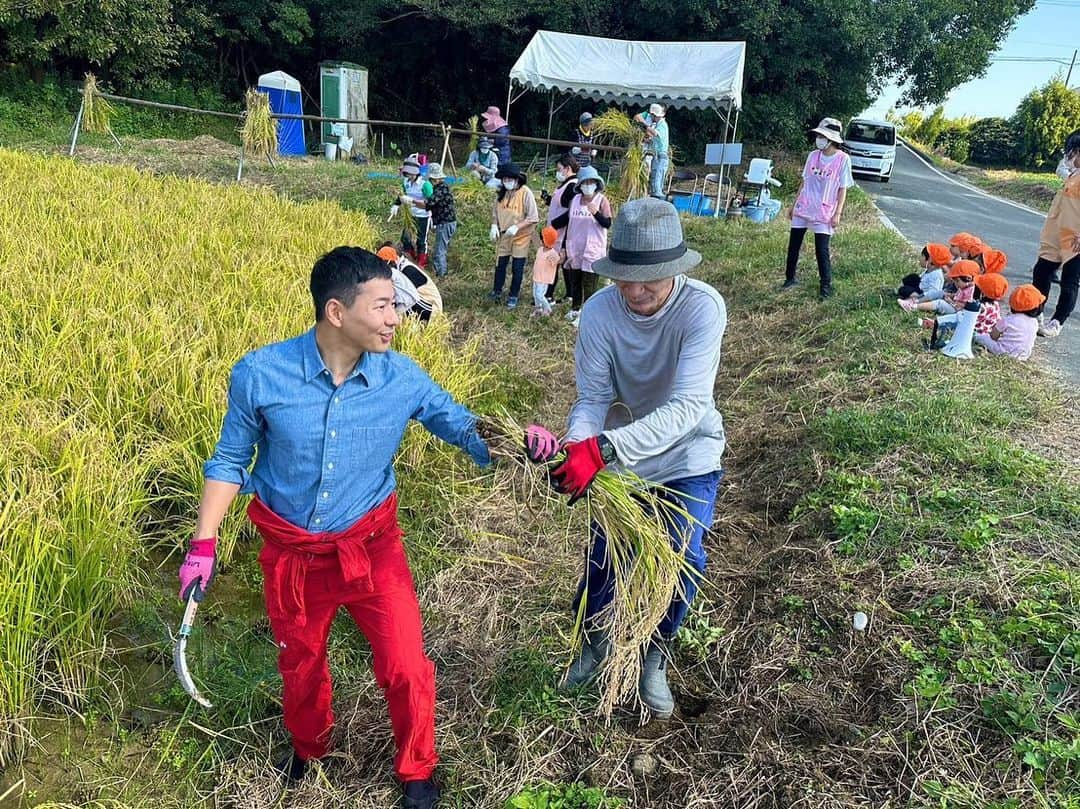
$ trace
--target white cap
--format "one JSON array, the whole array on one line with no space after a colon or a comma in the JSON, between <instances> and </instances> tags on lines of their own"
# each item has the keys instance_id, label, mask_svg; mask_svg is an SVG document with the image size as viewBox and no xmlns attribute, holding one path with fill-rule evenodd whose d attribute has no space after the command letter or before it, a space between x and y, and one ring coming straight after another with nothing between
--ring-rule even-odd
<instances>
[{"instance_id":1,"label":"white cap","mask_svg":"<svg viewBox=\"0 0 1080 809\"><path fill-rule=\"evenodd\" d=\"M650 105L649 110L650 115L657 117L661 117L664 115L665 111L664 107L658 103L654 103Z\"/></svg>"}]
</instances>

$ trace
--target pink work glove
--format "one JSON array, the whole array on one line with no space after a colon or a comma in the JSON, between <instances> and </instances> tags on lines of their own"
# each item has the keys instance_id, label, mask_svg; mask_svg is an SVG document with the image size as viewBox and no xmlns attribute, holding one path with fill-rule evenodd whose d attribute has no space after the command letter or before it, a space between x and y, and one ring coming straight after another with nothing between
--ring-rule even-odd
<instances>
[{"instance_id":1,"label":"pink work glove","mask_svg":"<svg viewBox=\"0 0 1080 809\"><path fill-rule=\"evenodd\" d=\"M533 424L529 424L525 431L524 443L527 456L534 463L546 463L554 459L561 449L561 444L555 435L544 426Z\"/></svg>"},{"instance_id":2,"label":"pink work glove","mask_svg":"<svg viewBox=\"0 0 1080 809\"><path fill-rule=\"evenodd\" d=\"M193 539L190 544L189 550L179 570L180 589L179 596L182 601L186 601L194 588L194 600L201 602L213 578L215 570L216 537L202 539Z\"/></svg>"}]
</instances>

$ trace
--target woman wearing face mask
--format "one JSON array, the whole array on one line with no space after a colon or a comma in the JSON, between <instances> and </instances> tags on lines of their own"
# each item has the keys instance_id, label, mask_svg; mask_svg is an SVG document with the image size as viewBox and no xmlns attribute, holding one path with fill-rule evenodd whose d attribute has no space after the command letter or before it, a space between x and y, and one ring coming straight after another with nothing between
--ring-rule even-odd
<instances>
[{"instance_id":1,"label":"woman wearing face mask","mask_svg":"<svg viewBox=\"0 0 1080 809\"><path fill-rule=\"evenodd\" d=\"M506 304L509 309L516 308L532 235L539 220L538 208L533 193L526 183L526 176L515 163L499 164L495 177L501 182L493 208L493 222L490 229L490 239L496 243L497 260L493 290L488 297L493 301L501 301L506 278L507 264L512 262L512 280Z\"/></svg>"},{"instance_id":2,"label":"woman wearing face mask","mask_svg":"<svg viewBox=\"0 0 1080 809\"><path fill-rule=\"evenodd\" d=\"M490 139L486 137L479 137L477 148L470 153L466 162L466 170L470 171L472 175L492 188L497 188L500 182L494 177L498 167L498 154L492 147Z\"/></svg>"},{"instance_id":3,"label":"woman wearing face mask","mask_svg":"<svg viewBox=\"0 0 1080 809\"><path fill-rule=\"evenodd\" d=\"M838 148L843 142L840 122L833 118L825 118L810 133L815 135L815 149L808 157L804 166L802 183L793 206L787 213L792 223L787 256L785 289L795 285L798 258L804 237L808 229L814 232L815 253L820 279L820 298L828 298L832 293L832 280L830 240L840 222L848 188L854 185L850 158Z\"/></svg>"},{"instance_id":4,"label":"woman wearing face mask","mask_svg":"<svg viewBox=\"0 0 1080 809\"><path fill-rule=\"evenodd\" d=\"M1060 269L1060 292L1052 318L1040 327L1039 334L1048 337L1056 337L1075 306L1080 282L1080 129L1067 136L1064 150L1065 154L1056 171L1066 184L1054 199L1041 232L1038 258L1033 270L1032 284L1045 296L1049 296L1054 275Z\"/></svg>"},{"instance_id":5,"label":"woman wearing face mask","mask_svg":"<svg viewBox=\"0 0 1080 809\"><path fill-rule=\"evenodd\" d=\"M546 223L557 230L556 249L562 251L564 247L566 228L555 225L555 221L567 213L577 187L577 176L580 166L575 157L567 154L560 157L556 165L556 188L552 195L546 198L548 209ZM568 267L563 263L564 284L567 298L571 298L571 284ZM552 283L548 289L547 298L553 302L556 284Z\"/></svg>"},{"instance_id":6,"label":"woman wearing face mask","mask_svg":"<svg viewBox=\"0 0 1080 809\"><path fill-rule=\"evenodd\" d=\"M607 234L612 222L612 209L609 201L603 193L604 183L595 167L590 166L580 169L577 178L577 193L573 197L566 213L556 218L552 223L554 228L566 227L565 245L566 261L564 267L570 287L571 309L565 318L576 324L583 304L596 291L598 278L592 270L593 263L607 255Z\"/></svg>"}]
</instances>

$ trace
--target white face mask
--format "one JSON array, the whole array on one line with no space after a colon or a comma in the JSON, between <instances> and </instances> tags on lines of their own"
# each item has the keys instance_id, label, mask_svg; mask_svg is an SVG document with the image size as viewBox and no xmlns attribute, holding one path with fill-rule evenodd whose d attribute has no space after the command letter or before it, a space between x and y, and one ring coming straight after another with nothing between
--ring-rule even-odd
<instances>
[{"instance_id":1,"label":"white face mask","mask_svg":"<svg viewBox=\"0 0 1080 809\"><path fill-rule=\"evenodd\" d=\"M816 148L823 151L829 146L830 142L828 139L822 136L818 136L815 141Z\"/></svg>"},{"instance_id":2,"label":"white face mask","mask_svg":"<svg viewBox=\"0 0 1080 809\"><path fill-rule=\"evenodd\" d=\"M566 176L565 172L561 171L557 171L555 175L556 180L559 184L566 180Z\"/></svg>"},{"instance_id":3,"label":"white face mask","mask_svg":"<svg viewBox=\"0 0 1080 809\"><path fill-rule=\"evenodd\" d=\"M480 154L487 155L490 151L490 149L486 147L481 147L479 150Z\"/></svg>"},{"instance_id":4,"label":"white face mask","mask_svg":"<svg viewBox=\"0 0 1080 809\"><path fill-rule=\"evenodd\" d=\"M1071 160L1066 156L1059 163L1056 169L1056 174L1063 180L1067 180L1074 173L1078 172L1077 164L1079 162L1076 157Z\"/></svg>"},{"instance_id":5,"label":"white face mask","mask_svg":"<svg viewBox=\"0 0 1080 809\"><path fill-rule=\"evenodd\" d=\"M584 196L591 196L595 193L597 189L597 185L591 182L581 183L581 190Z\"/></svg>"},{"instance_id":6,"label":"white face mask","mask_svg":"<svg viewBox=\"0 0 1080 809\"><path fill-rule=\"evenodd\" d=\"M515 190L517 186L517 180L507 179L502 181L503 188L509 191Z\"/></svg>"}]
</instances>

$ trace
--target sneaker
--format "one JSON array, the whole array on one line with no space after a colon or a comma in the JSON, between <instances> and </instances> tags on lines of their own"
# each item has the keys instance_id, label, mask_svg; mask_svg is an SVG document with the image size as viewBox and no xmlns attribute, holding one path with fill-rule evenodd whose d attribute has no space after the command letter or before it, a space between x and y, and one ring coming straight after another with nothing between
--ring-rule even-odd
<instances>
[{"instance_id":1,"label":"sneaker","mask_svg":"<svg viewBox=\"0 0 1080 809\"><path fill-rule=\"evenodd\" d=\"M922 318L920 321L921 328L932 329L936 321L932 318Z\"/></svg>"},{"instance_id":2,"label":"sneaker","mask_svg":"<svg viewBox=\"0 0 1080 809\"><path fill-rule=\"evenodd\" d=\"M275 766L275 770L280 774L282 782L288 785L294 785L300 782L303 778L306 772L307 764L306 760L302 759L296 754L294 750L290 750L279 760Z\"/></svg>"},{"instance_id":3,"label":"sneaker","mask_svg":"<svg viewBox=\"0 0 1080 809\"><path fill-rule=\"evenodd\" d=\"M510 296L507 300L506 307L512 310L517 308L518 302L518 298L515 296Z\"/></svg>"},{"instance_id":4,"label":"sneaker","mask_svg":"<svg viewBox=\"0 0 1080 809\"><path fill-rule=\"evenodd\" d=\"M823 300L832 297L833 293L832 287L828 285L820 287L819 294L819 299Z\"/></svg>"},{"instance_id":5,"label":"sneaker","mask_svg":"<svg viewBox=\"0 0 1080 809\"><path fill-rule=\"evenodd\" d=\"M1039 330L1039 332L1042 336L1052 338L1059 336L1062 329L1061 323L1057 319L1052 319Z\"/></svg>"},{"instance_id":6,"label":"sneaker","mask_svg":"<svg viewBox=\"0 0 1080 809\"><path fill-rule=\"evenodd\" d=\"M569 322L573 323L578 319L579 315L579 310L572 309L565 314L565 319Z\"/></svg>"},{"instance_id":7,"label":"sneaker","mask_svg":"<svg viewBox=\"0 0 1080 809\"><path fill-rule=\"evenodd\" d=\"M793 287L798 284L798 280L793 278L785 280L782 285L780 289L788 289Z\"/></svg>"},{"instance_id":8,"label":"sneaker","mask_svg":"<svg viewBox=\"0 0 1080 809\"><path fill-rule=\"evenodd\" d=\"M403 784L402 809L436 809L439 804L441 795L438 787L432 779L418 781L408 781Z\"/></svg>"},{"instance_id":9,"label":"sneaker","mask_svg":"<svg viewBox=\"0 0 1080 809\"><path fill-rule=\"evenodd\" d=\"M898 304L904 311L909 312L914 311L916 303L914 300L908 299L898 299L897 302Z\"/></svg>"},{"instance_id":10,"label":"sneaker","mask_svg":"<svg viewBox=\"0 0 1080 809\"><path fill-rule=\"evenodd\" d=\"M667 679L667 653L664 645L654 641L648 645L643 662L639 683L639 696L643 704L647 707L654 718L661 719L669 719L674 711L675 703Z\"/></svg>"}]
</instances>

